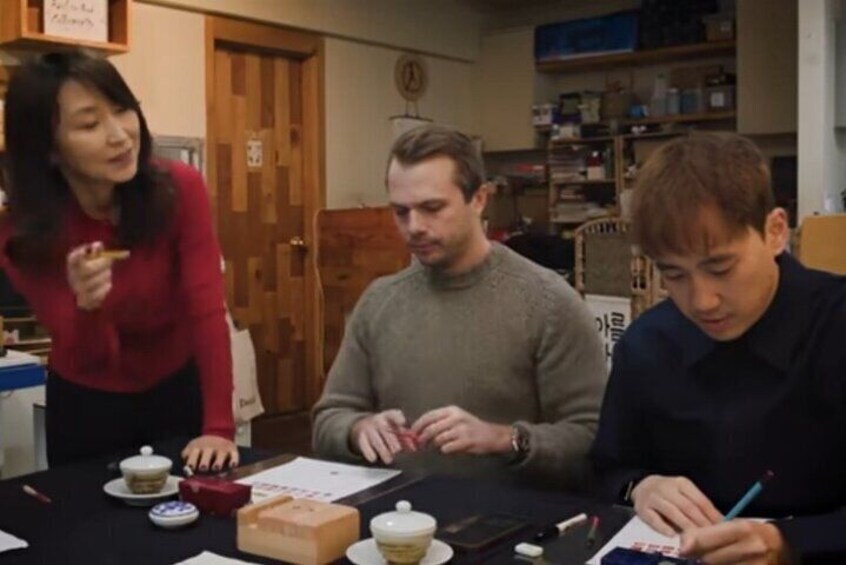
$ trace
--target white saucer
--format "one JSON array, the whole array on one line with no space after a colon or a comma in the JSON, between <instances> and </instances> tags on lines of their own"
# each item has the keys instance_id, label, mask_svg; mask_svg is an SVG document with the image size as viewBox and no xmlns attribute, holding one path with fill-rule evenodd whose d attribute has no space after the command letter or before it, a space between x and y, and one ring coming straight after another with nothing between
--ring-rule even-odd
<instances>
[{"instance_id":1,"label":"white saucer","mask_svg":"<svg viewBox=\"0 0 846 565\"><path fill-rule=\"evenodd\" d=\"M372 537L359 541L349 547L346 552L346 558L356 565L386 565L386 562L378 550L375 540ZM439 565L447 562L452 558L454 553L452 548L445 543L434 538L426 554L419 565Z\"/></svg>"},{"instance_id":2,"label":"white saucer","mask_svg":"<svg viewBox=\"0 0 846 565\"><path fill-rule=\"evenodd\" d=\"M103 488L104 492L109 495L122 500L126 503L133 506L151 506L165 498L178 494L178 486L183 478L171 475L167 479L164 486L161 491L149 494L135 494L130 491L122 477L114 479L106 483Z\"/></svg>"}]
</instances>

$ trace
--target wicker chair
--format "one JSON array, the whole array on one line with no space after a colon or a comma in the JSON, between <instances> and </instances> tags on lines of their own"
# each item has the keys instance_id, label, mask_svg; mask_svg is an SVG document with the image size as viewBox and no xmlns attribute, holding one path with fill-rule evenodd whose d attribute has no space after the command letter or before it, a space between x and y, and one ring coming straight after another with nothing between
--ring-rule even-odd
<instances>
[{"instance_id":1,"label":"wicker chair","mask_svg":"<svg viewBox=\"0 0 846 565\"><path fill-rule=\"evenodd\" d=\"M660 286L660 278L652 261L640 253L630 242L628 234L629 222L620 218L604 218L586 222L575 230L575 287L582 295L589 294L625 297L631 298L631 316L632 320L665 296Z\"/></svg>"}]
</instances>

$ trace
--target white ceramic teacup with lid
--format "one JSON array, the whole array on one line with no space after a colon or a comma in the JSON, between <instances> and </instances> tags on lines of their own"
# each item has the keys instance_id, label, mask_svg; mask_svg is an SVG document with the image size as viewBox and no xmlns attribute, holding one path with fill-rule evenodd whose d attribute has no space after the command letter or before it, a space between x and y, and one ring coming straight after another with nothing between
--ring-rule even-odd
<instances>
[{"instance_id":1,"label":"white ceramic teacup with lid","mask_svg":"<svg viewBox=\"0 0 846 565\"><path fill-rule=\"evenodd\" d=\"M153 494L161 491L170 473L172 462L169 458L153 454L153 449L149 446L143 446L140 451L140 455L129 457L120 462L120 469L128 489L135 494Z\"/></svg>"},{"instance_id":2,"label":"white ceramic teacup with lid","mask_svg":"<svg viewBox=\"0 0 846 565\"><path fill-rule=\"evenodd\" d=\"M413 511L410 502L402 500L396 503L396 511L383 513L373 518L370 523L370 530L382 555L388 563L397 564L410 564L419 563L425 556L431 543L438 523L435 518L425 513Z\"/></svg>"}]
</instances>

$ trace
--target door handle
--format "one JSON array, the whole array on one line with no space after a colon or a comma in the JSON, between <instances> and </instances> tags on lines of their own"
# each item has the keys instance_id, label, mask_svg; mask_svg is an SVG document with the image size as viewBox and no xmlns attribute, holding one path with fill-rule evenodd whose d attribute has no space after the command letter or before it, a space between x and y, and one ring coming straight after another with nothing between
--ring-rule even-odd
<instances>
[{"instance_id":1,"label":"door handle","mask_svg":"<svg viewBox=\"0 0 846 565\"><path fill-rule=\"evenodd\" d=\"M296 248L300 249L304 251L307 250L307 246L305 242L301 236L294 236L289 240L289 244L290 244L292 248Z\"/></svg>"}]
</instances>

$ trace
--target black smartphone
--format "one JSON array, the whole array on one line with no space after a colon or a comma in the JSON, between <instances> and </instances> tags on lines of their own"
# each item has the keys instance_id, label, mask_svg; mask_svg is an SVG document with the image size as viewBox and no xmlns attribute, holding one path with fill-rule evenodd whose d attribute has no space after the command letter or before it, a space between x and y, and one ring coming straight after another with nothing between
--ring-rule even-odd
<instances>
[{"instance_id":1,"label":"black smartphone","mask_svg":"<svg viewBox=\"0 0 846 565\"><path fill-rule=\"evenodd\" d=\"M441 527L436 534L436 538L460 550L477 551L487 547L501 539L516 533L529 525L529 522L518 517L506 514L495 513L493 514L477 514L466 517Z\"/></svg>"}]
</instances>

